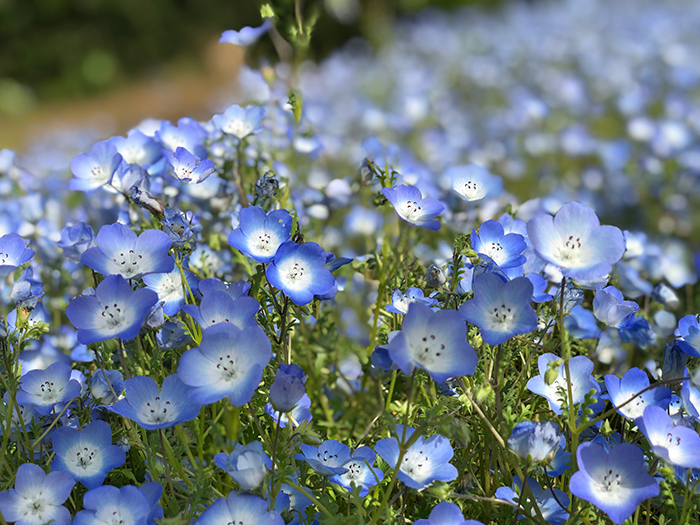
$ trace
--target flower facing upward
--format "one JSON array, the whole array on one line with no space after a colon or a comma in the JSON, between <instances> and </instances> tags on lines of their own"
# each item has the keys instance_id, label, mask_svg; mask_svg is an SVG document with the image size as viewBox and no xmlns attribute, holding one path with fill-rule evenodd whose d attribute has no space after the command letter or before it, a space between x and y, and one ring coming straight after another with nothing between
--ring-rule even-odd
<instances>
[{"instance_id":1,"label":"flower facing upward","mask_svg":"<svg viewBox=\"0 0 700 525\"><path fill-rule=\"evenodd\" d=\"M71 170L74 176L69 183L69 188L73 190L82 191L94 191L105 185L110 183L115 172L122 161L122 157L118 152L116 147L112 144L106 141L102 141L94 144L89 154L87 153L82 153L73 159L70 164Z\"/></svg>"},{"instance_id":2,"label":"flower facing upward","mask_svg":"<svg viewBox=\"0 0 700 525\"><path fill-rule=\"evenodd\" d=\"M504 229L501 224L492 220L483 223L477 233L477 230L472 230L471 237L472 246L482 259L493 262L501 268L514 268L523 265L526 261L526 257L521 254L527 247L524 237L517 233L504 233Z\"/></svg>"},{"instance_id":3,"label":"flower facing upward","mask_svg":"<svg viewBox=\"0 0 700 525\"><path fill-rule=\"evenodd\" d=\"M266 269L266 275L270 284L282 291L297 305L304 305L310 303L316 295L322 295L330 291L335 284L335 278L329 269L324 268L326 261L326 252L316 243L308 242L300 245L290 241L282 244L277 251L272 262Z\"/></svg>"},{"instance_id":4,"label":"flower facing upward","mask_svg":"<svg viewBox=\"0 0 700 525\"><path fill-rule=\"evenodd\" d=\"M376 453L368 447L364 446L355 450L351 457L344 462L341 467L346 471L341 474L336 474L329 478L330 481L351 490L356 486L361 488L360 493L360 497L365 497L368 493L370 488L382 481L384 472L377 468L372 468L376 459Z\"/></svg>"},{"instance_id":5,"label":"flower facing upward","mask_svg":"<svg viewBox=\"0 0 700 525\"><path fill-rule=\"evenodd\" d=\"M700 468L700 437L694 429L681 425L674 426L674 421L666 410L658 406L647 406L644 410L642 417L636 419L635 422L649 442L654 453L666 461L676 466L691 468Z\"/></svg>"},{"instance_id":6,"label":"flower facing upward","mask_svg":"<svg viewBox=\"0 0 700 525\"><path fill-rule=\"evenodd\" d=\"M650 386L649 379L646 372L635 367L630 369L620 378L614 375L605 375L604 381L611 401L616 408L634 397L635 399L618 410L620 414L629 419L633 420L642 416L646 407L654 405L666 410L671 399L671 390L666 387L658 387L648 390L636 398L635 395Z\"/></svg>"},{"instance_id":7,"label":"flower facing upward","mask_svg":"<svg viewBox=\"0 0 700 525\"><path fill-rule=\"evenodd\" d=\"M261 123L265 113L265 108L249 106L243 108L237 105L231 105L223 114L214 116L212 120L215 126L227 135L231 135L241 140L252 134L258 133L263 130Z\"/></svg>"},{"instance_id":8,"label":"flower facing upward","mask_svg":"<svg viewBox=\"0 0 700 525\"><path fill-rule=\"evenodd\" d=\"M569 487L574 495L591 503L607 514L614 523L623 523L644 500L659 494L660 490L656 480L645 469L644 454L638 446L630 443L624 443L616 446L608 451L601 445L591 442L579 444L576 452L579 471L572 476Z\"/></svg>"},{"instance_id":9,"label":"flower facing upward","mask_svg":"<svg viewBox=\"0 0 700 525\"><path fill-rule=\"evenodd\" d=\"M614 226L601 226L598 218L591 208L578 202L569 202L561 207L554 217L544 214L535 215L527 224L528 235L535 251L541 258L561 268L563 275L574 279L589 280L602 277L610 273L613 264L620 260L625 250L625 242L622 232Z\"/></svg>"},{"instance_id":10,"label":"flower facing upward","mask_svg":"<svg viewBox=\"0 0 700 525\"><path fill-rule=\"evenodd\" d=\"M275 210L266 214L260 207L253 206L242 209L240 216L240 226L230 233L228 239L229 244L259 262L264 263L270 262L274 257L280 245L291 238L292 217L287 210Z\"/></svg>"},{"instance_id":11,"label":"flower facing upward","mask_svg":"<svg viewBox=\"0 0 700 525\"><path fill-rule=\"evenodd\" d=\"M106 485L87 491L83 498L83 504L84 510L78 511L72 525L146 525L151 506L145 494L134 485L127 485L120 488Z\"/></svg>"},{"instance_id":12,"label":"flower facing upward","mask_svg":"<svg viewBox=\"0 0 700 525\"><path fill-rule=\"evenodd\" d=\"M56 407L67 402L80 394L81 386L77 380L71 379L71 367L64 363L58 362L51 365L46 370L33 370L22 376L20 388L16 395L17 402L21 405L31 404L38 413L44 415L50 414Z\"/></svg>"},{"instance_id":13,"label":"flower facing upward","mask_svg":"<svg viewBox=\"0 0 700 525\"><path fill-rule=\"evenodd\" d=\"M252 494L231 491L227 498L219 498L203 512L194 525L220 525L224 524L247 525L284 525L285 521L277 512L268 510L268 502L259 497Z\"/></svg>"},{"instance_id":14,"label":"flower facing upward","mask_svg":"<svg viewBox=\"0 0 700 525\"><path fill-rule=\"evenodd\" d=\"M533 285L526 277L520 277L505 283L501 278L492 273L485 273L476 278L474 282L474 297L466 302L460 307L459 312L465 319L479 327L482 338L487 344L496 345L503 343L515 335L529 333L537 328L537 315L530 305L533 292Z\"/></svg>"},{"instance_id":15,"label":"flower facing upward","mask_svg":"<svg viewBox=\"0 0 700 525\"><path fill-rule=\"evenodd\" d=\"M409 374L417 367L427 371L435 381L443 382L449 378L474 374L478 359L476 353L466 339L467 332L465 323L459 313L453 310L443 310L435 312L427 305L420 303L412 303L409 307L400 331L390 338L388 346L389 355L404 373Z\"/></svg>"},{"instance_id":16,"label":"flower facing upward","mask_svg":"<svg viewBox=\"0 0 700 525\"><path fill-rule=\"evenodd\" d=\"M68 509L62 505L68 498L75 483L74 479L67 472L52 472L48 475L37 465L30 463L25 463L18 468L15 480L15 488L0 492L0 512L6 522L22 525L43 525L49 523L56 525L71 525L71 515Z\"/></svg>"},{"instance_id":17,"label":"flower facing upward","mask_svg":"<svg viewBox=\"0 0 700 525\"><path fill-rule=\"evenodd\" d=\"M461 510L456 504L446 501L442 501L434 507L431 511L428 519L420 519L414 522L414 525L483 525L482 523L475 520L465 520Z\"/></svg>"},{"instance_id":18,"label":"flower facing upward","mask_svg":"<svg viewBox=\"0 0 700 525\"><path fill-rule=\"evenodd\" d=\"M169 151L164 151L164 156L170 165L169 172L177 179L182 182L199 184L204 181L215 172L215 166L213 161L206 159L202 160L191 153L186 149L182 147L178 147L173 154Z\"/></svg>"}]
</instances>

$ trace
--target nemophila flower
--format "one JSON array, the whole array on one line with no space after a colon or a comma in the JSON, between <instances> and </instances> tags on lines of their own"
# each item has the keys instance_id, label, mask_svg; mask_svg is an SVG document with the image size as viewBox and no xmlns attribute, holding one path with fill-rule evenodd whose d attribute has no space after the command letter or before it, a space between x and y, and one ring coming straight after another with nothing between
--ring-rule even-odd
<instances>
[{"instance_id":1,"label":"nemophila flower","mask_svg":"<svg viewBox=\"0 0 700 525\"><path fill-rule=\"evenodd\" d=\"M405 221L420 227L426 228L435 231L439 230L441 226L440 221L434 219L445 209L445 205L433 197L423 197L420 190L412 186L400 185L394 188L383 188L382 193L392 205L399 216Z\"/></svg>"},{"instance_id":2,"label":"nemophila flower","mask_svg":"<svg viewBox=\"0 0 700 525\"><path fill-rule=\"evenodd\" d=\"M561 400L568 397L567 374L563 363L556 367L557 376L549 385L545 381L545 376L549 368L548 364L553 361L559 361L559 357L550 353L541 355L538 359L538 367L540 374L530 379L527 384L528 390L544 397L548 400L551 409L557 414L561 414ZM571 405L583 402L586 395L591 391L600 392L600 387L591 374L594 364L590 359L584 356L574 356L569 362L569 368L571 375L571 386L572 398L567 404Z\"/></svg>"},{"instance_id":3,"label":"nemophila flower","mask_svg":"<svg viewBox=\"0 0 700 525\"><path fill-rule=\"evenodd\" d=\"M88 249L95 246L95 236L91 227L83 222L79 222L71 226L66 226L61 232L61 237L60 241L56 243L63 251L64 256L74 261L79 261L82 254Z\"/></svg>"},{"instance_id":4,"label":"nemophila flower","mask_svg":"<svg viewBox=\"0 0 700 525\"><path fill-rule=\"evenodd\" d=\"M476 251L481 258L495 263L501 268L512 268L520 266L526 262L526 258L521 254L527 246L523 236L516 233L511 233L505 234L502 224L492 220L484 222L478 230L472 230L471 237L472 248Z\"/></svg>"},{"instance_id":5,"label":"nemophila flower","mask_svg":"<svg viewBox=\"0 0 700 525\"><path fill-rule=\"evenodd\" d=\"M51 471L62 471L70 473L76 481L83 483L89 490L102 485L109 471L124 464L126 457L125 452L119 447L112 444L112 433L110 425L103 421L94 421L79 430L65 426L56 429L52 435L53 450L55 454L51 466Z\"/></svg>"},{"instance_id":6,"label":"nemophila flower","mask_svg":"<svg viewBox=\"0 0 700 525\"><path fill-rule=\"evenodd\" d=\"M696 421L700 421L700 392L691 382L691 380L684 380L682 383L681 394L681 398L683 402L683 406L690 416L696 419ZM687 368L684 375L688 374Z\"/></svg>"},{"instance_id":7,"label":"nemophila flower","mask_svg":"<svg viewBox=\"0 0 700 525\"><path fill-rule=\"evenodd\" d=\"M625 242L621 230L612 226L601 226L596 214L589 206L576 202L569 202L561 207L554 217L542 214L534 216L527 224L528 235L537 255L543 259L561 268L563 276L584 280L594 279L610 273L613 265L620 260L625 250Z\"/></svg>"},{"instance_id":8,"label":"nemophila flower","mask_svg":"<svg viewBox=\"0 0 700 525\"><path fill-rule=\"evenodd\" d=\"M280 428L284 428L290 423L294 428L303 422L308 422L312 420L312 415L310 411L311 401L307 393L305 393L291 411L287 413L281 413L276 410L271 403L267 403L264 408L265 413L270 416L275 425L279 421Z\"/></svg>"},{"instance_id":9,"label":"nemophila flower","mask_svg":"<svg viewBox=\"0 0 700 525\"><path fill-rule=\"evenodd\" d=\"M533 478L527 477L528 492L523 492L522 480L516 477L513 481L513 488L509 487L501 487L495 491L496 498L513 503L521 502L519 509L518 519L526 519L523 505L527 502L531 506L536 503L546 522L555 525L561 525L569 519L569 513L561 506L568 507L570 502L568 496L560 490L555 488L551 488L543 489L539 483ZM533 507L530 513L531 517L536 517L536 512ZM534 502L531 500L534 496Z\"/></svg>"},{"instance_id":10,"label":"nemophila flower","mask_svg":"<svg viewBox=\"0 0 700 525\"><path fill-rule=\"evenodd\" d=\"M150 229L142 232L138 237L131 228L120 223L102 226L96 237L98 247L88 249L81 257L81 262L95 271L104 275L120 275L127 279L137 278L149 273L167 273L173 269L174 261L168 254L171 246L171 240L166 233L159 230Z\"/></svg>"},{"instance_id":11,"label":"nemophila flower","mask_svg":"<svg viewBox=\"0 0 700 525\"><path fill-rule=\"evenodd\" d=\"M160 520L164 515L163 509L159 502L163 492L163 487L158 481L152 481L142 484L139 488L146 498L149 505L149 512L146 521L147 525L156 525L156 520Z\"/></svg>"},{"instance_id":12,"label":"nemophila flower","mask_svg":"<svg viewBox=\"0 0 700 525\"><path fill-rule=\"evenodd\" d=\"M677 295L673 290L663 283L658 283L655 287L652 293L651 298L671 310L677 309L680 305L680 301Z\"/></svg>"},{"instance_id":13,"label":"nemophila flower","mask_svg":"<svg viewBox=\"0 0 700 525\"><path fill-rule=\"evenodd\" d=\"M31 428L34 424L39 422L41 416L32 404L18 404L15 409L14 400L11 400L9 392L6 392L3 397L3 408L7 414L8 405L12 405L10 424L10 434L9 438L14 441L21 435L22 427L27 428ZM0 435L3 435L7 428L0 426Z\"/></svg>"},{"instance_id":14,"label":"nemophila flower","mask_svg":"<svg viewBox=\"0 0 700 525\"><path fill-rule=\"evenodd\" d=\"M341 267L352 262L353 259L344 257L337 257L331 251L326 254L326 262L324 265L324 269L334 272ZM327 292L323 294L318 294L314 296L314 299L324 301L333 299L336 296L339 289L339 280L335 280L333 287Z\"/></svg>"},{"instance_id":15,"label":"nemophila flower","mask_svg":"<svg viewBox=\"0 0 700 525\"><path fill-rule=\"evenodd\" d=\"M322 295L330 291L335 284L335 278L331 272L324 267L326 263L326 252L316 243L308 242L301 245L289 241L283 243L278 249L271 264L267 266L266 273L267 279L273 286L282 291L297 305L304 305L310 303L316 295Z\"/></svg>"},{"instance_id":16,"label":"nemophila flower","mask_svg":"<svg viewBox=\"0 0 700 525\"><path fill-rule=\"evenodd\" d=\"M509 448L524 460L530 459L535 464L552 459L559 447L563 436L558 424L550 421L540 422L526 421L522 421L514 427L507 442Z\"/></svg>"},{"instance_id":17,"label":"nemophila flower","mask_svg":"<svg viewBox=\"0 0 700 525\"><path fill-rule=\"evenodd\" d=\"M174 153L165 150L163 154L170 166L167 171L181 182L198 184L202 182L215 172L215 166L213 161L206 159L202 160L191 153L186 149L178 146Z\"/></svg>"},{"instance_id":18,"label":"nemophila flower","mask_svg":"<svg viewBox=\"0 0 700 525\"><path fill-rule=\"evenodd\" d=\"M362 487L359 493L360 497L365 497L368 493L370 488L382 481L384 474L382 470L373 467L377 454L368 447L360 447L353 452L351 457L340 466L345 469L345 473L335 474L329 478L330 481L342 486L351 491L356 487Z\"/></svg>"},{"instance_id":19,"label":"nemophila flower","mask_svg":"<svg viewBox=\"0 0 700 525\"><path fill-rule=\"evenodd\" d=\"M564 326L567 333L579 339L587 339L599 337L600 333L595 317L592 312L581 305L576 305L570 310L569 315L564 318Z\"/></svg>"},{"instance_id":20,"label":"nemophila flower","mask_svg":"<svg viewBox=\"0 0 700 525\"><path fill-rule=\"evenodd\" d=\"M700 357L700 324L696 315L687 315L680 319L678 323L678 328L676 333L677 339L676 341L683 352L692 357Z\"/></svg>"},{"instance_id":21,"label":"nemophila flower","mask_svg":"<svg viewBox=\"0 0 700 525\"><path fill-rule=\"evenodd\" d=\"M242 406L250 400L261 380L263 370L272 356L270 342L262 329L256 325L241 329L229 323L223 322L204 330L200 346L186 351L180 359L177 374L183 383L192 387L190 398L200 404L208 404L227 397L234 406Z\"/></svg>"},{"instance_id":22,"label":"nemophila flower","mask_svg":"<svg viewBox=\"0 0 700 525\"><path fill-rule=\"evenodd\" d=\"M228 473L240 486L244 490L253 490L263 482L268 470L273 468L271 460L265 453L259 441L254 441L244 446L237 444L235 448L230 454L222 453L216 454L214 458L214 463L220 468Z\"/></svg>"},{"instance_id":23,"label":"nemophila flower","mask_svg":"<svg viewBox=\"0 0 700 525\"><path fill-rule=\"evenodd\" d=\"M559 446L555 453L553 458L545 465L544 469L548 476L553 477L557 477L563 474L563 472L571 468L571 453L566 450L566 437L562 434L560 441Z\"/></svg>"},{"instance_id":24,"label":"nemophila flower","mask_svg":"<svg viewBox=\"0 0 700 525\"><path fill-rule=\"evenodd\" d=\"M67 472L52 472L47 475L39 466L31 463L24 463L17 469L14 488L9 490L0 492L0 511L5 522L21 525L43 525L49 523L56 525L71 525L71 515L69 511L63 504L68 498L76 481Z\"/></svg>"},{"instance_id":25,"label":"nemophila flower","mask_svg":"<svg viewBox=\"0 0 700 525\"><path fill-rule=\"evenodd\" d=\"M244 281L239 281L228 284L228 285L219 279L214 278L210 278L199 281L199 293L203 296L213 292L223 292L228 294L234 300L248 295L251 285Z\"/></svg>"},{"instance_id":26,"label":"nemophila flower","mask_svg":"<svg viewBox=\"0 0 700 525\"><path fill-rule=\"evenodd\" d=\"M655 332L651 329L647 320L641 317L633 316L623 325L618 329L619 336L624 341L633 343L644 349L652 345L656 342L657 336Z\"/></svg>"},{"instance_id":27,"label":"nemophila flower","mask_svg":"<svg viewBox=\"0 0 700 525\"><path fill-rule=\"evenodd\" d=\"M405 374L409 374L417 367L427 371L436 382L443 382L449 378L473 374L476 368L478 359L476 353L466 339L467 332L466 325L459 313L453 310L442 310L435 312L427 305L419 303L412 303L403 321L401 331L391 338L387 346L391 358Z\"/></svg>"},{"instance_id":28,"label":"nemophila flower","mask_svg":"<svg viewBox=\"0 0 700 525\"><path fill-rule=\"evenodd\" d=\"M287 210L275 210L266 214L262 208L254 206L241 209L240 220L240 226L229 234L228 241L230 245L261 263L267 263L272 260L281 244L291 239L291 233L292 217Z\"/></svg>"},{"instance_id":29,"label":"nemophila flower","mask_svg":"<svg viewBox=\"0 0 700 525\"><path fill-rule=\"evenodd\" d=\"M348 446L333 440L327 440L316 447L304 444L300 444L301 452L295 455L295 459L306 462L312 468L321 475L328 476L345 473L348 470L342 465L352 457Z\"/></svg>"},{"instance_id":30,"label":"nemophila flower","mask_svg":"<svg viewBox=\"0 0 700 525\"><path fill-rule=\"evenodd\" d=\"M201 405L189 398L190 388L181 381L177 375L173 374L164 378L160 391L154 379L144 376L137 376L123 381L127 397L118 401L112 407L112 411L136 422L145 429L150 430L169 427L193 419L199 414Z\"/></svg>"},{"instance_id":31,"label":"nemophila flower","mask_svg":"<svg viewBox=\"0 0 700 525\"><path fill-rule=\"evenodd\" d=\"M70 164L71 170L74 176L69 183L69 188L73 190L82 191L93 191L111 182L112 177L122 161L122 157L117 151L115 146L106 141L101 141L94 144L89 153L82 153L73 159Z\"/></svg>"},{"instance_id":32,"label":"nemophila flower","mask_svg":"<svg viewBox=\"0 0 700 525\"><path fill-rule=\"evenodd\" d=\"M680 425L674 426L673 420L666 410L658 406L646 406L642 416L634 421L650 443L653 453L674 465L689 468L700 468L700 437L695 429Z\"/></svg>"},{"instance_id":33,"label":"nemophila flower","mask_svg":"<svg viewBox=\"0 0 700 525\"><path fill-rule=\"evenodd\" d=\"M21 237L13 233L9 233L0 237L0 277L4 277L10 274L18 267L30 261L33 257L35 252L27 247L27 242Z\"/></svg>"},{"instance_id":34,"label":"nemophila flower","mask_svg":"<svg viewBox=\"0 0 700 525\"><path fill-rule=\"evenodd\" d=\"M554 297L546 292L549 283L542 275L535 273L529 273L524 276L532 283L533 289L532 302L541 303L549 302Z\"/></svg>"},{"instance_id":35,"label":"nemophila flower","mask_svg":"<svg viewBox=\"0 0 700 525\"><path fill-rule=\"evenodd\" d=\"M665 380L685 377L687 373L686 367L687 359L687 354L683 352L677 342L674 342L665 344L661 376Z\"/></svg>"},{"instance_id":36,"label":"nemophila flower","mask_svg":"<svg viewBox=\"0 0 700 525\"><path fill-rule=\"evenodd\" d=\"M246 26L237 31L233 30L228 30L223 32L219 41L219 43L228 43L239 46L248 46L255 42L272 27L272 19L265 19L264 23L258 27L254 27Z\"/></svg>"},{"instance_id":37,"label":"nemophila flower","mask_svg":"<svg viewBox=\"0 0 700 525\"><path fill-rule=\"evenodd\" d=\"M163 230L170 238L174 247L181 247L188 243L194 248L196 241L195 230L196 218L192 212L181 212L172 208L166 207L163 212L163 218L160 220L163 226Z\"/></svg>"},{"instance_id":38,"label":"nemophila flower","mask_svg":"<svg viewBox=\"0 0 700 525\"><path fill-rule=\"evenodd\" d=\"M484 525L480 522L475 520L465 520L461 510L456 504L446 501L442 501L432 509L428 519L420 519L415 521L413 525Z\"/></svg>"},{"instance_id":39,"label":"nemophila flower","mask_svg":"<svg viewBox=\"0 0 700 525\"><path fill-rule=\"evenodd\" d=\"M118 152L127 164L136 164L146 169L162 157L162 148L152 137L135 128L128 132L127 137L119 136L112 137L107 141L115 146Z\"/></svg>"},{"instance_id":40,"label":"nemophila flower","mask_svg":"<svg viewBox=\"0 0 700 525\"><path fill-rule=\"evenodd\" d=\"M151 507L147 498L142 491L132 485L128 485L117 488L113 486L105 485L87 491L83 497L83 509L76 514L73 525L146 525Z\"/></svg>"},{"instance_id":41,"label":"nemophila flower","mask_svg":"<svg viewBox=\"0 0 700 525\"><path fill-rule=\"evenodd\" d=\"M610 400L615 407L619 406L628 401L640 392L650 386L649 379L646 372L635 367L630 369L620 378L615 375L606 375L604 379ZM618 413L629 419L634 420L642 416L647 406L657 406L667 410L671 397L671 390L666 387L656 387L645 392L623 407L618 409Z\"/></svg>"},{"instance_id":42,"label":"nemophila flower","mask_svg":"<svg viewBox=\"0 0 700 525\"><path fill-rule=\"evenodd\" d=\"M158 139L166 148L173 152L179 147L183 147L188 151L200 158L207 158L207 150L203 145L209 134L202 125L190 118L185 118L179 119L176 127L166 121L162 123L160 128L155 134Z\"/></svg>"},{"instance_id":43,"label":"nemophila flower","mask_svg":"<svg viewBox=\"0 0 700 525\"><path fill-rule=\"evenodd\" d=\"M151 290L143 288L133 291L127 281L119 275L110 275L97 285L94 296L80 296L73 299L65 311L68 318L78 330L78 341L83 344L89 344L113 338L128 340L136 337L149 311L158 301L158 295Z\"/></svg>"},{"instance_id":44,"label":"nemophila flower","mask_svg":"<svg viewBox=\"0 0 700 525\"><path fill-rule=\"evenodd\" d=\"M18 404L24 405L32 404L38 413L44 415L50 414L57 406L61 406L79 395L81 391L81 384L76 380L71 378L72 368L64 363L58 362L51 365L46 370L33 370L23 375L20 380L20 388L16 397Z\"/></svg>"},{"instance_id":45,"label":"nemophila flower","mask_svg":"<svg viewBox=\"0 0 700 525\"><path fill-rule=\"evenodd\" d=\"M531 332L537 328L537 315L530 305L533 292L532 283L524 276L505 283L500 277L491 273L486 273L474 279L474 297L466 302L460 307L459 312L467 321L479 327L481 336L486 343L492 345L499 345L514 336Z\"/></svg>"},{"instance_id":46,"label":"nemophila flower","mask_svg":"<svg viewBox=\"0 0 700 525\"><path fill-rule=\"evenodd\" d=\"M436 434L426 439L424 435L419 437L408 449L401 460L397 477L409 487L419 490L425 488L436 481L450 481L456 478L458 474L457 469L448 462L453 456L453 450L448 439L441 435ZM396 437L386 438L378 441L375 446L375 451L388 463L391 468L396 468L400 456L398 436L404 443L408 441L416 429L405 427L405 437L403 425L396 425Z\"/></svg>"},{"instance_id":47,"label":"nemophila flower","mask_svg":"<svg viewBox=\"0 0 700 525\"><path fill-rule=\"evenodd\" d=\"M270 387L270 399L273 405L278 411L285 412L291 411L297 404L306 392L304 383L308 377L300 366L295 364L281 364L277 370L274 382Z\"/></svg>"},{"instance_id":48,"label":"nemophila flower","mask_svg":"<svg viewBox=\"0 0 700 525\"><path fill-rule=\"evenodd\" d=\"M219 498L201 514L194 525L220 525L224 524L249 525L284 525L286 521L275 511L268 511L268 501L252 494L231 491L227 498Z\"/></svg>"},{"instance_id":49,"label":"nemophila flower","mask_svg":"<svg viewBox=\"0 0 700 525\"><path fill-rule=\"evenodd\" d=\"M176 266L168 273L155 273L142 276L147 288L157 293L159 301L163 302L163 313L170 317L174 316L182 307L185 303L185 294L182 277L180 269ZM197 277L191 272L184 268L185 278L189 287L193 292L197 289L198 281Z\"/></svg>"},{"instance_id":50,"label":"nemophila flower","mask_svg":"<svg viewBox=\"0 0 700 525\"><path fill-rule=\"evenodd\" d=\"M42 282L34 278L34 272L31 267L27 267L20 275L13 285L10 296L11 300L15 301L16 307L25 310L33 310L36 306L39 299L44 295Z\"/></svg>"},{"instance_id":51,"label":"nemophila flower","mask_svg":"<svg viewBox=\"0 0 700 525\"><path fill-rule=\"evenodd\" d=\"M227 135L231 135L241 140L252 134L256 134L263 130L261 123L265 113L265 108L249 106L243 108L237 105L231 105L222 115L215 115L212 119L215 126Z\"/></svg>"},{"instance_id":52,"label":"nemophila flower","mask_svg":"<svg viewBox=\"0 0 700 525\"><path fill-rule=\"evenodd\" d=\"M99 369L94 372L89 382L89 389L94 399L99 399L102 405L113 405L117 400L115 396L119 397L124 390L124 381L122 373L117 370L106 370Z\"/></svg>"},{"instance_id":53,"label":"nemophila flower","mask_svg":"<svg viewBox=\"0 0 700 525\"><path fill-rule=\"evenodd\" d=\"M643 451L637 445L626 443L618 445L608 451L601 445L591 442L586 442L579 445L576 451L578 470L571 478L569 488L574 495L591 503L607 514L614 523L620 524L630 517L644 500L658 495L660 491L658 483L647 471Z\"/></svg>"},{"instance_id":54,"label":"nemophila flower","mask_svg":"<svg viewBox=\"0 0 700 525\"><path fill-rule=\"evenodd\" d=\"M480 200L486 197L493 198L498 197L502 191L503 187L503 182L500 177L492 174L484 167L474 164L451 167L446 170L445 175L452 183L452 189L464 199L468 201L475 201Z\"/></svg>"},{"instance_id":55,"label":"nemophila flower","mask_svg":"<svg viewBox=\"0 0 700 525\"><path fill-rule=\"evenodd\" d=\"M234 300L228 293L221 291L214 291L206 294L201 301L200 305L183 305L183 310L188 314L203 328L210 327L218 323L230 323L243 330L246 326L257 326L256 315L260 308L258 301L251 297L247 296L240 297Z\"/></svg>"},{"instance_id":56,"label":"nemophila flower","mask_svg":"<svg viewBox=\"0 0 700 525\"><path fill-rule=\"evenodd\" d=\"M632 315L639 309L639 305L632 301L628 301L624 300L622 293L616 288L612 286L597 289L593 302L593 313L598 320L610 326L619 327L629 320Z\"/></svg>"}]
</instances>

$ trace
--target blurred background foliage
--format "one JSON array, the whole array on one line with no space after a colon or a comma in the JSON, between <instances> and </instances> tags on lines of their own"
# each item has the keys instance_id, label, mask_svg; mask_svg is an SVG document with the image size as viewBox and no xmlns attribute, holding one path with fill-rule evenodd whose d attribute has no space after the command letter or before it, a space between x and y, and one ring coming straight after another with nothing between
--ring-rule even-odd
<instances>
[{"instance_id":1,"label":"blurred background foliage","mask_svg":"<svg viewBox=\"0 0 700 525\"><path fill-rule=\"evenodd\" d=\"M132 82L173 70L198 72L204 49L225 30L259 25L262 0L0 0L0 114L17 115L27 112L37 103L79 98L122 87ZM360 34L375 43L385 37L391 26L389 22L397 16L412 13L430 6L454 8L467 4L479 4L485 7L492 7L502 2L496 0L305 0L299 4L306 18L317 17L309 54L311 58L320 59L352 37ZM278 0L271 2L280 21L283 34L286 26L293 31L295 0ZM273 55L274 51L269 41L256 49L256 58Z\"/></svg>"}]
</instances>

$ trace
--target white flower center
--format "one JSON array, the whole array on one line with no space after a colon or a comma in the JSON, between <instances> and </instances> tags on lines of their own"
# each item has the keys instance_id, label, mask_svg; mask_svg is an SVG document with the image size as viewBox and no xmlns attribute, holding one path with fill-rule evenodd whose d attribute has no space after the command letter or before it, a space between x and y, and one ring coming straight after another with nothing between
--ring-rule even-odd
<instances>
[{"instance_id":1,"label":"white flower center","mask_svg":"<svg viewBox=\"0 0 700 525\"><path fill-rule=\"evenodd\" d=\"M39 389L36 393L46 405L55 403L60 399L60 395L63 391L63 388L61 387L56 388L54 383L47 380L39 385Z\"/></svg>"},{"instance_id":2,"label":"white flower center","mask_svg":"<svg viewBox=\"0 0 700 525\"><path fill-rule=\"evenodd\" d=\"M364 464L354 460L344 466L348 471L342 475L342 478L348 482L355 481L361 478L364 467Z\"/></svg>"},{"instance_id":3,"label":"white flower center","mask_svg":"<svg viewBox=\"0 0 700 525\"><path fill-rule=\"evenodd\" d=\"M263 231L258 233L253 236L253 246L258 254L269 255L272 250L271 242L272 238L267 232Z\"/></svg>"},{"instance_id":4,"label":"white flower center","mask_svg":"<svg viewBox=\"0 0 700 525\"><path fill-rule=\"evenodd\" d=\"M157 395L153 400L145 403L141 408L141 419L149 424L153 424L155 425L172 421L177 417L177 411L173 406L170 400L164 399Z\"/></svg>"},{"instance_id":5,"label":"white flower center","mask_svg":"<svg viewBox=\"0 0 700 525\"><path fill-rule=\"evenodd\" d=\"M235 356L232 357L229 353L225 357L220 355L216 368L220 371L221 375L221 380L227 382L232 382L238 375L238 371L235 360ZM229 322L227 318L225 321Z\"/></svg>"},{"instance_id":6,"label":"white flower center","mask_svg":"<svg viewBox=\"0 0 700 525\"><path fill-rule=\"evenodd\" d=\"M409 449L405 454L401 465L400 470L414 479L421 479L426 477L426 475L430 470L430 460L423 450L413 450Z\"/></svg>"},{"instance_id":7,"label":"white flower center","mask_svg":"<svg viewBox=\"0 0 700 525\"><path fill-rule=\"evenodd\" d=\"M0 252L0 264L5 265L10 258L10 254L8 253L4 253Z\"/></svg>"},{"instance_id":8,"label":"white flower center","mask_svg":"<svg viewBox=\"0 0 700 525\"><path fill-rule=\"evenodd\" d=\"M128 250L128 252L123 252L113 259L113 262L119 266L120 272L123 276L128 277L138 273L138 266L143 257L141 254L137 254L132 250Z\"/></svg>"},{"instance_id":9,"label":"white flower center","mask_svg":"<svg viewBox=\"0 0 700 525\"><path fill-rule=\"evenodd\" d=\"M416 219L416 217L422 215L422 209L416 201L406 201L401 207L404 215L407 221L411 221Z\"/></svg>"},{"instance_id":10,"label":"white flower center","mask_svg":"<svg viewBox=\"0 0 700 525\"><path fill-rule=\"evenodd\" d=\"M118 303L114 303L110 305L104 305L103 307L101 303L102 309L101 316L105 325L110 329L115 329L122 325L124 320L124 314L121 307Z\"/></svg>"},{"instance_id":11,"label":"white flower center","mask_svg":"<svg viewBox=\"0 0 700 525\"><path fill-rule=\"evenodd\" d=\"M424 336L420 341L413 342L410 346L413 352L413 358L424 366L430 366L441 356L445 349L445 345L440 337L433 334Z\"/></svg>"},{"instance_id":12,"label":"white flower center","mask_svg":"<svg viewBox=\"0 0 700 525\"><path fill-rule=\"evenodd\" d=\"M229 120L225 125L223 129L225 133L233 135L239 138L243 138L247 136L253 132L253 126L249 123L243 120L239 120Z\"/></svg>"},{"instance_id":13,"label":"white flower center","mask_svg":"<svg viewBox=\"0 0 700 525\"><path fill-rule=\"evenodd\" d=\"M579 236L569 235L565 242L564 246L561 247L558 254L561 259L567 261L574 259L579 259L583 255L584 247Z\"/></svg>"}]
</instances>

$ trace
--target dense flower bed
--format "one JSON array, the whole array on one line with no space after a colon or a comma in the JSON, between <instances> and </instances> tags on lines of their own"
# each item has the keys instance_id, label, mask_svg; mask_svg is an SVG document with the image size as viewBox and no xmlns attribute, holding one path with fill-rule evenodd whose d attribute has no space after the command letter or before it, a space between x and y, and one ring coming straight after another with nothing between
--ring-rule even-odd
<instances>
[{"instance_id":1,"label":"dense flower bed","mask_svg":"<svg viewBox=\"0 0 700 525\"><path fill-rule=\"evenodd\" d=\"M484 524L489 523L695 523L698 519L700 384L692 374L700 349L693 254L697 201L700 65L693 52L700 9L690 2L568 2L511 7L496 16L465 12L452 17L432 11L399 26L397 38L376 54L355 43L322 63L242 71L239 101L207 121L145 122L124 135L98 141L70 161L70 181L40 167L56 162L0 152L0 286L6 318L1 335L0 508L5 523L81 525L352 523ZM223 33L222 44L251 45L274 26L268 19L261 27Z\"/></svg>"}]
</instances>

